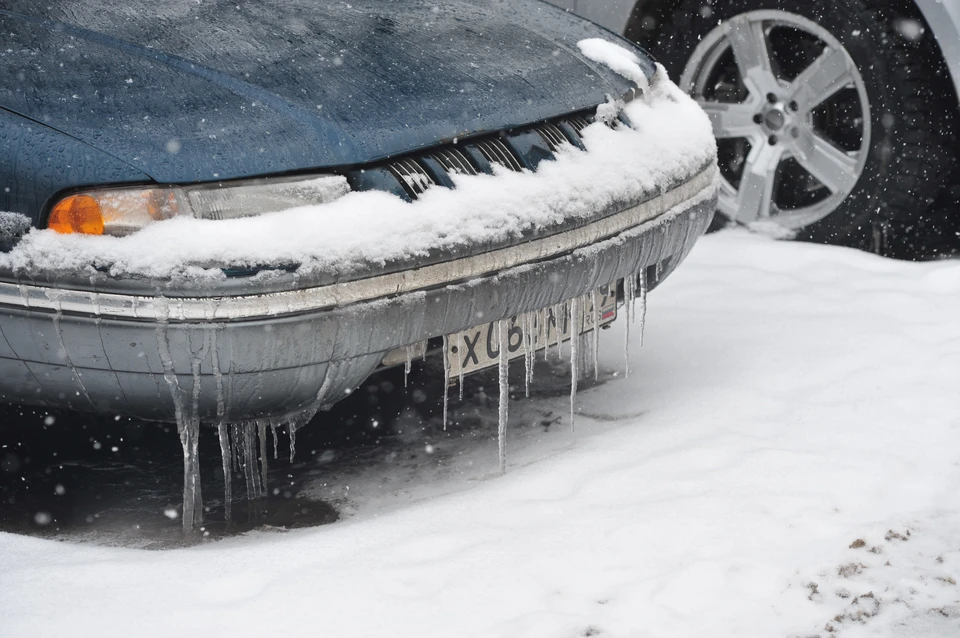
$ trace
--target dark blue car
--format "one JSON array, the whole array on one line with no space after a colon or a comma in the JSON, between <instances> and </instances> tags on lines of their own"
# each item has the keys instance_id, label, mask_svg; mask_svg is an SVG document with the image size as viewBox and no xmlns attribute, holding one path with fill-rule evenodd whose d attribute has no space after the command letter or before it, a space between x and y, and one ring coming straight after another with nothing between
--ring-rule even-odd
<instances>
[{"instance_id":1,"label":"dark blue car","mask_svg":"<svg viewBox=\"0 0 960 638\"><path fill-rule=\"evenodd\" d=\"M382 191L415 207L428 193L457 186L457 179L504 179L512 173L535 175L568 149L584 149L583 131L596 121L598 105L611 107L649 91L657 69L645 53L592 24L542 3L459 0L227 1L0 0L0 206L5 254L0 272L0 391L4 400L197 424L262 420L299 422L343 397L378 369L427 352L444 355L451 380L498 361L501 331L486 328L507 319L510 357L531 345L523 331L559 331L561 340L612 318L624 279L654 285L682 259L708 224L716 207L713 150L701 164L676 171L669 186L607 199L593 210L518 233L330 269L304 269L297 260L190 264L206 277L126 271L105 259L77 268L78 252L57 246L84 246L89 235L111 250L146 228L179 228L167 218L185 216L230 228L231 220L298 206L321 204L364 191ZM582 54L578 42L599 38L624 46L645 77L628 76ZM17 261L23 245L42 246L57 232L74 243L51 243L43 261ZM627 128L626 116L604 119L611 128ZM299 227L282 230L302 242ZM357 236L378 230L358 225Z\"/></svg>"}]
</instances>

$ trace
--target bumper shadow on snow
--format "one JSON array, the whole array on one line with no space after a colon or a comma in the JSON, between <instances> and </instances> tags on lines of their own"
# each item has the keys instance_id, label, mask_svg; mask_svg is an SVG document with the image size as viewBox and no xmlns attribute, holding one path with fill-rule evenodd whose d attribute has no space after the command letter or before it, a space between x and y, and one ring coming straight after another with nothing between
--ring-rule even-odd
<instances>
[{"instance_id":1,"label":"bumper shadow on snow","mask_svg":"<svg viewBox=\"0 0 960 638\"><path fill-rule=\"evenodd\" d=\"M202 428L199 442L205 519L200 534L184 537L180 517L183 476L182 452L175 425L68 412L59 412L15 405L0 405L0 531L60 540L149 549L168 549L229 537L253 530L276 531L329 524L351 510L350 496L325 500L307 496L334 479L401 469L413 482L438 480L434 473L424 469L444 462L442 454L434 454L430 441L455 439L459 449L475 449L496 458L498 384L496 369L469 376L462 401L454 387L449 393L450 419L446 432L442 428L443 373L437 356L415 364L406 388L402 369L387 370L371 378L352 395L297 432L295 461L289 462L289 439L282 428L274 441L268 432L269 481L266 493L259 503L247 503L242 469L234 468L231 525L224 523L224 487L216 428ZM560 360L552 350L547 363L540 353L530 399L525 399L523 362L511 366L511 402L524 426L547 430L567 427L567 415L555 399L569 395L568 349ZM595 382L591 371L579 381L583 390L604 382L609 374ZM607 421L603 415L582 415Z\"/></svg>"}]
</instances>

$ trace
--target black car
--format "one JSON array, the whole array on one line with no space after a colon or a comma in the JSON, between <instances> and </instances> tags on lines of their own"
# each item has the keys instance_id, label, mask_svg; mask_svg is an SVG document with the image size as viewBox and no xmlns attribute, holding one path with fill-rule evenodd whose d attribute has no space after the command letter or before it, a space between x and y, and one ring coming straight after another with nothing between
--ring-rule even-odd
<instances>
[{"instance_id":1,"label":"black car","mask_svg":"<svg viewBox=\"0 0 960 638\"><path fill-rule=\"evenodd\" d=\"M628 106L707 119L666 80L644 52L591 24L540 2L492 6L467 0L356 0L349 4L295 1L132 2L3 0L0 21L4 41L0 56L0 199L7 252L0 260L0 389L4 400L178 422L187 460L187 478L194 476L198 425L305 423L322 407L343 398L375 371L427 353L445 357L451 380L612 321L619 295L655 285L677 265L711 221L716 202L715 146L709 136L681 135L647 148L657 131L631 130ZM391 252L386 245L406 231L417 250ZM341 250L323 216L337 217L337 228L354 248ZM598 58L577 46L587 40L607 40ZM620 142L638 157L637 167L613 154ZM602 178L613 169L627 185L608 188ZM495 194L529 189L529 194L506 203ZM634 70L604 63L604 50Z\"/></svg>"}]
</instances>

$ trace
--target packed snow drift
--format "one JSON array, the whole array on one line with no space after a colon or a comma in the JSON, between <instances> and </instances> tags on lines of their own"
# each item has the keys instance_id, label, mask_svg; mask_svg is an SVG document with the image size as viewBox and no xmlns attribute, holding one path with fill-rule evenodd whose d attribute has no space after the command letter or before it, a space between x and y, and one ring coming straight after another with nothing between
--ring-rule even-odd
<instances>
[{"instance_id":1,"label":"packed snow drift","mask_svg":"<svg viewBox=\"0 0 960 638\"><path fill-rule=\"evenodd\" d=\"M705 237L679 271L649 297L646 344L630 352L631 376L623 378L623 320L601 334L601 384L580 391L575 432L564 426L568 397L523 399L522 376L510 407L508 473L499 475L495 396L483 425L463 426L474 408L453 403L446 433L438 422L404 425L405 444L359 463L337 462L337 450L299 450L315 477L304 493L336 503L346 520L330 526L288 532L274 529L188 549L159 552L106 548L0 534L0 634L7 638L73 635L122 636L218 635L459 636L759 637L860 636L951 638L960 634L960 462L960 423L955 392L960 383L960 263L899 263L844 249L778 242L738 230Z\"/></svg>"}]
</instances>

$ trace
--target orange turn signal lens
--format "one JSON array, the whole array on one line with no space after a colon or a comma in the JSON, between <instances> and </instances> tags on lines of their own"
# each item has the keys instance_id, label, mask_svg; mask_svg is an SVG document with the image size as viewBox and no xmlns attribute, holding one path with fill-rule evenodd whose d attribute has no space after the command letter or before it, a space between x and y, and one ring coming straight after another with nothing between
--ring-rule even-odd
<instances>
[{"instance_id":1,"label":"orange turn signal lens","mask_svg":"<svg viewBox=\"0 0 960 638\"><path fill-rule=\"evenodd\" d=\"M66 234L77 233L91 235L104 235L104 218L99 203L95 198L88 195L72 195L58 202L51 212L48 220L47 227L59 233Z\"/></svg>"}]
</instances>

